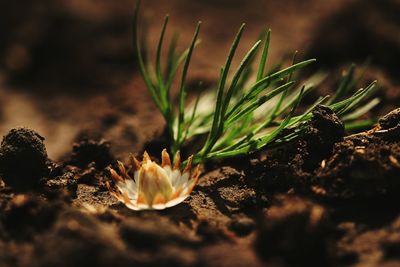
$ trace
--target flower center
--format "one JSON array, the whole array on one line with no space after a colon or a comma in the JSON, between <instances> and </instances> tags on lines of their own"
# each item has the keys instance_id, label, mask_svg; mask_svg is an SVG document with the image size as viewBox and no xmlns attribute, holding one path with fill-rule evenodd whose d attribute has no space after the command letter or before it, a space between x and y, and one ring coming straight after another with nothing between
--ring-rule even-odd
<instances>
[{"instance_id":1,"label":"flower center","mask_svg":"<svg viewBox=\"0 0 400 267\"><path fill-rule=\"evenodd\" d=\"M146 200L150 205L154 203L155 198L161 198L166 201L170 198L174 191L169 178L165 170L152 161L148 161L143 163L141 168L139 172L139 178L138 176L139 182L139 194L143 194Z\"/></svg>"}]
</instances>

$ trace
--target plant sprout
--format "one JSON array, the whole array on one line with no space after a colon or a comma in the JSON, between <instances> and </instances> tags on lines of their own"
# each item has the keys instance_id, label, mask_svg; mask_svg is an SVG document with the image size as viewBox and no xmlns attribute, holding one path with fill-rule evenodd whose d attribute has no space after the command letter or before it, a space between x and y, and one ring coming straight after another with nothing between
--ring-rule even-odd
<instances>
[{"instance_id":1,"label":"plant sprout","mask_svg":"<svg viewBox=\"0 0 400 267\"><path fill-rule=\"evenodd\" d=\"M201 26L199 21L187 50L177 53L177 37L172 38L165 57L162 61L162 54L169 18L165 17L156 51L156 56L153 65L148 59L146 45L142 46L139 38L138 29L139 2L138 0L133 20L133 42L140 72L153 101L165 120L171 153L174 154L190 139L200 135L206 136L206 140L199 151L193 158L193 165L208 160L243 155L266 147L280 144L297 137L305 123L311 119L313 109L319 105L324 105L332 109L346 123L355 128L371 122L359 120L359 117L379 103L378 99L367 100L376 86L375 80L365 88L354 91L356 79L353 65L343 76L336 92L332 97L324 96L317 99L301 114L295 115L296 110L305 94L314 89L324 78L324 74L318 73L312 76L302 84L298 84L294 79L299 71L317 60L313 59L296 62L296 52L290 66L283 67L283 62L266 71L266 65L270 43L271 30L266 30L244 56L236 70L232 71L232 62L244 31L244 23L238 30L227 56L225 64L221 67L217 86L205 93L199 94L193 102L186 106L186 97L188 90L186 81L193 52L199 42L198 38ZM174 102L171 96L171 88L175 79L179 79L178 103ZM282 136L283 130L294 127L298 129ZM260 51L261 57L256 56Z\"/></svg>"}]
</instances>

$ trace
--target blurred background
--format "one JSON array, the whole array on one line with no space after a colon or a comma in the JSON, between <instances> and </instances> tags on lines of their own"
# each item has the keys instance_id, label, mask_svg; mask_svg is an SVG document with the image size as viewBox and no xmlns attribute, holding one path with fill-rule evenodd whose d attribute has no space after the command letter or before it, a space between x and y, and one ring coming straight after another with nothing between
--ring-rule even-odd
<instances>
[{"instance_id":1,"label":"blurred background","mask_svg":"<svg viewBox=\"0 0 400 267\"><path fill-rule=\"evenodd\" d=\"M71 150L72 143L86 136L98 139L104 138L110 140L116 156L125 156L128 152L140 149L146 141L162 131L164 123L151 102L135 67L135 59L131 46L131 21L135 0L37 0L33 1L17 0L10 1L0 0L0 134L4 135L10 128L17 126L27 126L36 130L45 137L49 155L52 159L60 159ZM381 88L379 94L382 100L381 113L400 105L400 1L396 0L227 0L208 0L198 1L176 0L146 0L142 3L141 16L147 19L149 51L154 52L164 16L168 13L170 17L169 34L177 32L180 38L179 47L183 48L188 45L197 22L203 21L200 37L202 41L194 55L190 71L190 80L211 83L216 79L219 68L223 63L234 35L242 22L246 22L246 30L239 48L238 59L242 56L256 40L263 28L272 28L272 35L269 62L274 62L297 49L301 59L316 57L319 62L312 68L328 70L330 74L329 79L335 80L346 67L353 63L362 64L369 59L370 63L365 80L378 79Z\"/></svg>"}]
</instances>

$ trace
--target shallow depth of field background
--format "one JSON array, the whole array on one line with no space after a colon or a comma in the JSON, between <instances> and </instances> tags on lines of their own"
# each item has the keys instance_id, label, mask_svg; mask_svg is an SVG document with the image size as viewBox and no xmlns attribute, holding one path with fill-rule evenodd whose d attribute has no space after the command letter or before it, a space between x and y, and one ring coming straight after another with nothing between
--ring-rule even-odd
<instances>
[{"instance_id":1,"label":"shallow depth of field background","mask_svg":"<svg viewBox=\"0 0 400 267\"><path fill-rule=\"evenodd\" d=\"M73 141L86 136L111 140L115 154L121 156L136 149L162 129L163 122L150 100L135 67L135 60L131 46L130 23L135 1L131 0L65 0L9 1L1 0L0 8L0 135L4 135L10 128L21 125L33 128L45 137L49 156L54 159L59 159L69 150ZM144 0L142 4L142 17L147 18L148 24L150 51L154 52L164 14L170 13L169 38L173 32L179 32L181 49L187 45L198 20L203 22L200 37L202 41L195 53L190 70L190 79L194 85L201 80L207 85L214 81L223 62L235 33L242 22L246 22L247 28L239 49L238 58L255 42L260 32L267 27L273 29L269 63L276 61L297 49L301 58L317 57L318 63L315 69L323 68L336 75L352 62L361 64L369 59L371 63L368 73L371 79L378 79L383 89L390 88L390 93L380 93L398 105L400 77L400 1L332 0L257 0L213 0L197 1L175 0Z\"/></svg>"}]
</instances>

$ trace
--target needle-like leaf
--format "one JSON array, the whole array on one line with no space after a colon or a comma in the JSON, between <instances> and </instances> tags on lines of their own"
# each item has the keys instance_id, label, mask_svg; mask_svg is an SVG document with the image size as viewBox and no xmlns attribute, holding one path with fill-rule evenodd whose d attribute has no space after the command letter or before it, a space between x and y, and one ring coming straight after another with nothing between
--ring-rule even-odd
<instances>
[{"instance_id":1,"label":"needle-like leaf","mask_svg":"<svg viewBox=\"0 0 400 267\"><path fill-rule=\"evenodd\" d=\"M200 22L197 26L189 47L180 53L176 51L178 38L175 34L171 40L165 60L165 66L162 65L162 53L169 17L166 16L161 30L156 52L155 68L151 68L147 55L146 44L142 49L138 34L138 22L139 2L138 0L133 19L133 42L139 70L154 102L165 119L172 154L177 152L188 139L201 135L207 137L198 153L194 155L193 164L199 163L205 160L216 159L241 155L265 148L271 148L286 144L299 137L303 132L306 124L312 117L312 111L321 104L329 107L347 123L346 129L364 126L372 121L358 119L380 102L378 98L368 100L376 85L375 81L364 89L354 90L354 86L360 79L354 77L355 70L353 66L343 75L338 88L332 98L322 96L315 99L308 105L302 108L303 112L297 112L301 99L327 76L319 72L304 81L304 85L300 87L292 79L299 71L316 60L310 59L295 63L294 55L290 66L282 68L287 61L283 60L273 65L266 73L265 68L270 44L271 30L265 31L263 40L259 40L249 49L234 72L230 72L232 63L244 30L244 23L239 29L233 41L225 62L221 69L217 85L195 96L195 100L188 109L185 100L189 89L186 82L193 51L199 43L198 37L200 29ZM181 74L178 95L178 103L174 103L170 90L177 74L181 69ZM263 47L259 61L255 60L259 47Z\"/></svg>"}]
</instances>

